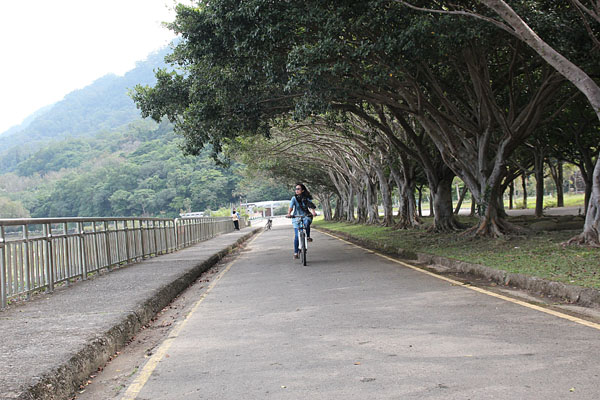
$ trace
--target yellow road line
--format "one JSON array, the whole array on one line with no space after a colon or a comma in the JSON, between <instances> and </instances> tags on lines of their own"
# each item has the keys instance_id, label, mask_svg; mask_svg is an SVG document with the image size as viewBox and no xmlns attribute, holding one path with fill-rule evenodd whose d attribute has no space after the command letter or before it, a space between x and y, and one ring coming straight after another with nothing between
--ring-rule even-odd
<instances>
[{"instance_id":1,"label":"yellow road line","mask_svg":"<svg viewBox=\"0 0 600 400\"><path fill-rule=\"evenodd\" d=\"M365 248L354 243L347 241L336 236L322 231L319 232L322 233L359 248L377 255L388 260L414 270L448 282L454 285L459 286L484 294L532 309L586 326L599 330L600 330L600 324L589 321L576 317L519 300L490 291L477 287L471 285L467 285L459 281L443 276L431 272L404 262L385 255L373 250Z\"/></svg>"},{"instance_id":2,"label":"yellow road line","mask_svg":"<svg viewBox=\"0 0 600 400\"><path fill-rule=\"evenodd\" d=\"M194 305L183 321L175 326L157 350L143 368L137 377L128 388L121 400L135 400L139 394L157 366L167 353L171 346L191 317L225 273L229 271L232 266L239 259L238 257L226 266L224 270L216 276L212 282ZM247 244L251 244L263 232L261 232Z\"/></svg>"}]
</instances>

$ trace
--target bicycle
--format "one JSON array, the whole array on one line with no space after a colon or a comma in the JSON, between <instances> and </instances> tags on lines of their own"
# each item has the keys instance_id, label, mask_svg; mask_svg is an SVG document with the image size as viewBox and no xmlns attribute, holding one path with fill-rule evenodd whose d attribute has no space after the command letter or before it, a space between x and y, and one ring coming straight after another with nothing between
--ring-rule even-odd
<instances>
[{"instance_id":1,"label":"bicycle","mask_svg":"<svg viewBox=\"0 0 600 400\"><path fill-rule=\"evenodd\" d=\"M293 218L298 220L298 240L299 244L298 248L301 261L302 265L305 266L307 265L307 249L308 239L306 234L306 230L304 222L304 216L296 215L292 215L288 218Z\"/></svg>"}]
</instances>

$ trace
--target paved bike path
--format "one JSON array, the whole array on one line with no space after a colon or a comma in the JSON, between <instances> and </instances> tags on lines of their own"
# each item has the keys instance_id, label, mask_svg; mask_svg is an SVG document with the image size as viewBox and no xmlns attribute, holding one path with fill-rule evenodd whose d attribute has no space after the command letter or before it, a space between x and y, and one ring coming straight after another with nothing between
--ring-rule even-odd
<instances>
[{"instance_id":1,"label":"paved bike path","mask_svg":"<svg viewBox=\"0 0 600 400\"><path fill-rule=\"evenodd\" d=\"M405 267L317 231L310 247L307 268L292 260L292 231L290 227L276 226L254 239L239 258L226 269L183 323L176 328L138 375L123 399L471 399L596 399L600 397L600 330L582 325L474 291Z\"/></svg>"},{"instance_id":2,"label":"paved bike path","mask_svg":"<svg viewBox=\"0 0 600 400\"><path fill-rule=\"evenodd\" d=\"M201 274L239 243L251 236L254 228L246 228L239 231L222 235L177 252L148 259L83 282L78 282L67 288L59 288L52 294L35 295L33 299L0 312L0 399L65 399L78 388L78 384L83 381L121 347L133 335L180 292L187 287Z\"/></svg>"}]
</instances>

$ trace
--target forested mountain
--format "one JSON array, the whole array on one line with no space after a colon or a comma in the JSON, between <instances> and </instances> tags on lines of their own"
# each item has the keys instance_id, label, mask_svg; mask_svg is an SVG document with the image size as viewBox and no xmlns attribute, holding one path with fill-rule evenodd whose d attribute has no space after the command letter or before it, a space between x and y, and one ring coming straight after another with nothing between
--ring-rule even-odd
<instances>
[{"instance_id":1,"label":"forested mountain","mask_svg":"<svg viewBox=\"0 0 600 400\"><path fill-rule=\"evenodd\" d=\"M153 69L163 65L164 51L153 55L122 77L111 75L99 79L86 88L70 93L64 100L41 112L23 129L15 134L15 129L0 136L0 178L0 218L23 217L114 216L157 216L176 217L182 211L194 211L215 210L243 200L257 201L289 197L289 188L261 179L258 184L244 177L244 165L235 164L229 168L217 166L210 156L210 147L197 156L185 156L179 146L181 138L174 133L172 124L142 120L127 91L138 83L145 84L153 81Z\"/></svg>"},{"instance_id":2,"label":"forested mountain","mask_svg":"<svg viewBox=\"0 0 600 400\"><path fill-rule=\"evenodd\" d=\"M137 63L136 67L121 77L111 74L104 76L85 88L71 92L45 112L35 118L21 130L12 128L1 136L0 145L0 172L10 171L27 156L51 141L69 138L93 135L99 132L108 132L116 129L132 121L140 118L139 112L127 92L137 84L152 84L155 80L153 70L159 67L164 67L164 57L167 53L167 49L149 55L147 60Z\"/></svg>"},{"instance_id":3,"label":"forested mountain","mask_svg":"<svg viewBox=\"0 0 600 400\"><path fill-rule=\"evenodd\" d=\"M53 105L48 105L41 108L33 113L27 117L19 124L12 127L5 131L0 133L3 139L24 130L35 120L50 110L54 106ZM0 147L2 144L0 142Z\"/></svg>"}]
</instances>

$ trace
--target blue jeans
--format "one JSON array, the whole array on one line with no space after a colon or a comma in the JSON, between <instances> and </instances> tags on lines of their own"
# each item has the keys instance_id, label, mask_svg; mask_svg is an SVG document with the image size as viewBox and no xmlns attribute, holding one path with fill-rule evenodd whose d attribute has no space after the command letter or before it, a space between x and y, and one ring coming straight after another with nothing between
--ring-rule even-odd
<instances>
[{"instance_id":1,"label":"blue jeans","mask_svg":"<svg viewBox=\"0 0 600 400\"><path fill-rule=\"evenodd\" d=\"M295 231L294 240L294 252L296 255L299 251L299 228L294 227L294 233ZM303 218L303 219L305 227L306 236L310 238L310 225L312 222L312 218L306 217Z\"/></svg>"}]
</instances>

